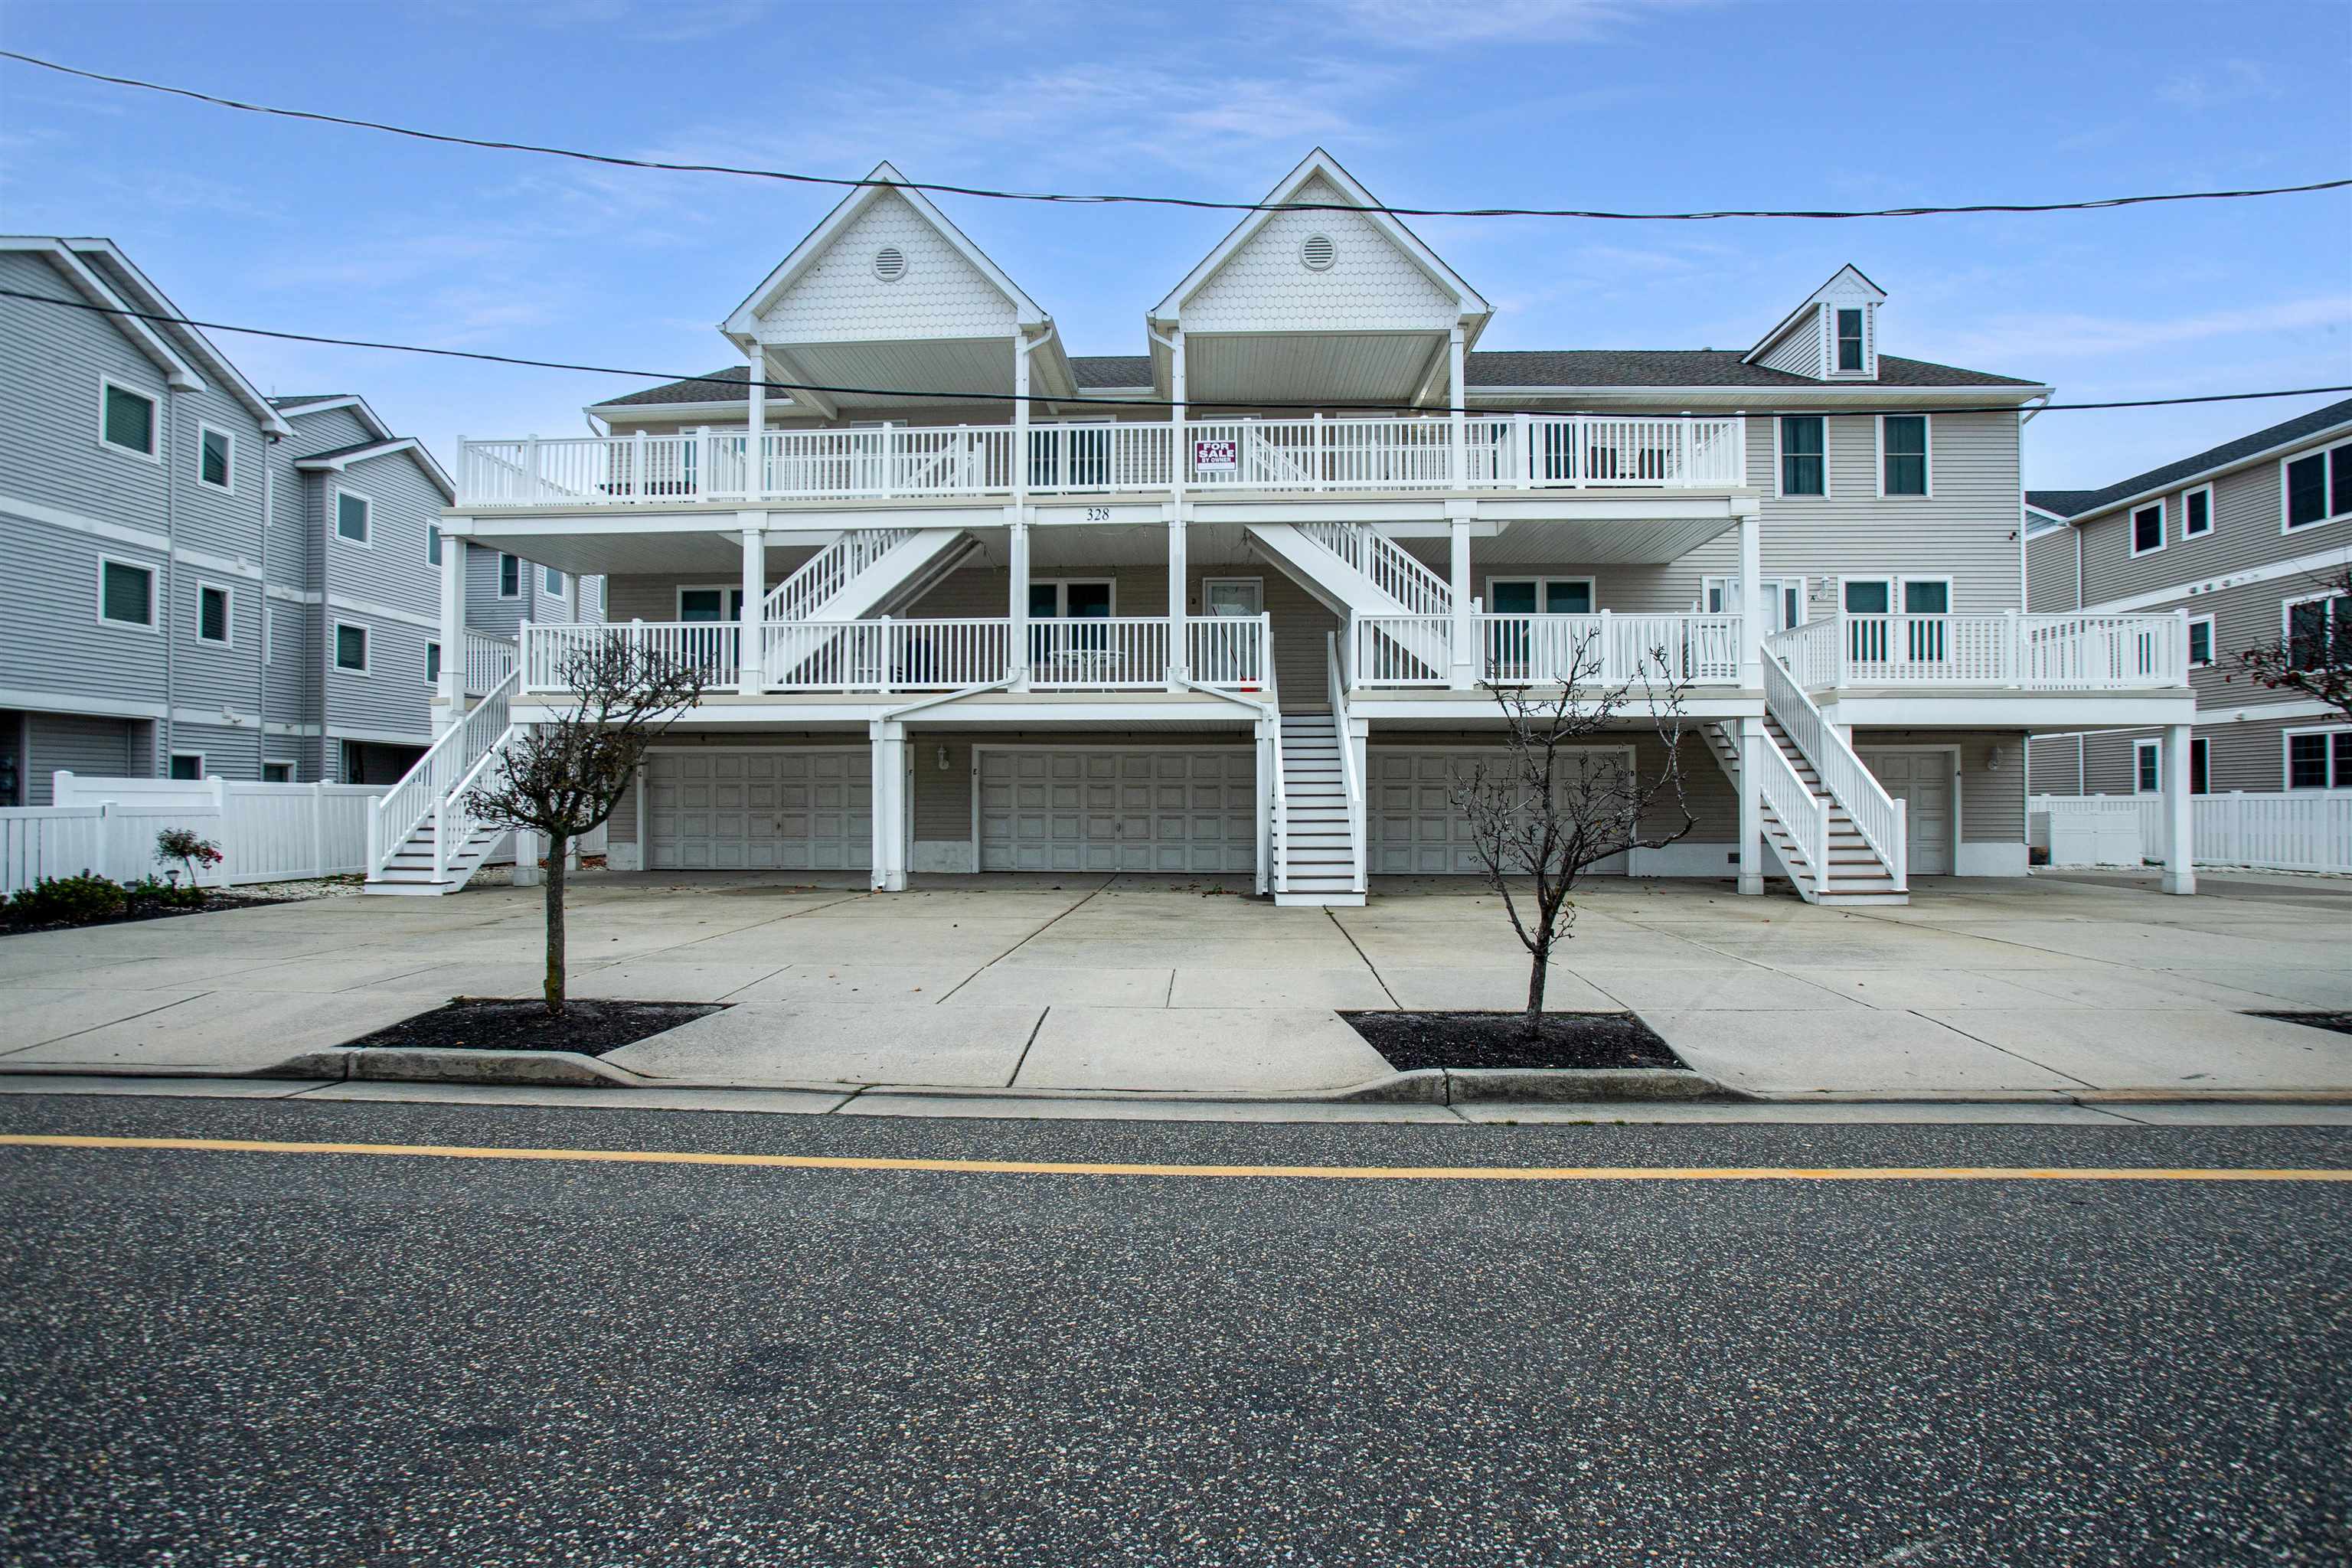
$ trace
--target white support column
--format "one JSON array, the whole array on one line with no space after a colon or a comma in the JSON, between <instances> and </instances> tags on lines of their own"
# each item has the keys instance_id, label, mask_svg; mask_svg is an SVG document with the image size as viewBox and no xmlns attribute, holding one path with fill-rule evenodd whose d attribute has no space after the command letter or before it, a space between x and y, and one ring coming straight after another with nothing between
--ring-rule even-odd
<instances>
[{"instance_id":1,"label":"white support column","mask_svg":"<svg viewBox=\"0 0 2352 1568\"><path fill-rule=\"evenodd\" d=\"M1031 384L1030 347L1017 329L1013 340L1014 366L1013 409L1014 440L1013 489L1015 505L1025 505L1028 491L1031 458L1030 428L1031 421L1030 395Z\"/></svg>"},{"instance_id":2,"label":"white support column","mask_svg":"<svg viewBox=\"0 0 2352 1568\"><path fill-rule=\"evenodd\" d=\"M2161 889L2165 894L2189 895L2196 893L2191 783L2191 765L2194 731L2191 725L2168 725L2162 742L2164 800L2168 828Z\"/></svg>"},{"instance_id":3,"label":"white support column","mask_svg":"<svg viewBox=\"0 0 2352 1568\"><path fill-rule=\"evenodd\" d=\"M1449 394L1453 488L1465 489L1468 481L1465 373L1465 344L1464 328L1458 322L1450 330L1449 351Z\"/></svg>"},{"instance_id":4,"label":"white support column","mask_svg":"<svg viewBox=\"0 0 2352 1568\"><path fill-rule=\"evenodd\" d=\"M1255 892L1269 896L1274 892L1273 857L1274 791L1282 787L1279 780L1274 777L1274 753L1273 740L1279 720L1262 715L1254 724L1256 755L1256 858Z\"/></svg>"},{"instance_id":5,"label":"white support column","mask_svg":"<svg viewBox=\"0 0 2352 1568\"><path fill-rule=\"evenodd\" d=\"M1468 689L1475 685L1479 660L1475 644L1476 627L1472 616L1472 577L1470 521L1465 517L1450 519L1449 581L1451 585L1453 620L1451 629L1452 659L1448 684L1454 689Z\"/></svg>"},{"instance_id":6,"label":"white support column","mask_svg":"<svg viewBox=\"0 0 2352 1568\"><path fill-rule=\"evenodd\" d=\"M1186 689L1184 680L1189 674L1187 526L1181 500L1165 508L1168 517L1168 688L1171 692Z\"/></svg>"},{"instance_id":7,"label":"white support column","mask_svg":"<svg viewBox=\"0 0 2352 1568\"><path fill-rule=\"evenodd\" d=\"M763 514L756 512L739 513L741 544L740 604L739 627L739 691L745 696L758 695L764 687L764 653L763 639L765 584Z\"/></svg>"},{"instance_id":8,"label":"white support column","mask_svg":"<svg viewBox=\"0 0 2352 1568\"><path fill-rule=\"evenodd\" d=\"M1740 605L1743 623L1740 634L1740 683L1743 689L1753 690L1762 688L1761 645L1769 622L1760 587L1760 509L1751 509L1739 515L1739 567Z\"/></svg>"},{"instance_id":9,"label":"white support column","mask_svg":"<svg viewBox=\"0 0 2352 1568\"><path fill-rule=\"evenodd\" d=\"M436 733L457 722L465 710L467 656L465 616L465 571L469 546L465 538L443 533L440 591L441 648L440 705L436 711Z\"/></svg>"},{"instance_id":10,"label":"white support column","mask_svg":"<svg viewBox=\"0 0 2352 1568\"><path fill-rule=\"evenodd\" d=\"M1183 330L1180 326L1171 330L1168 341L1171 357L1171 486L1180 502L1184 492L1189 476L1192 453L1187 437L1188 396Z\"/></svg>"},{"instance_id":11,"label":"white support column","mask_svg":"<svg viewBox=\"0 0 2352 1568\"><path fill-rule=\"evenodd\" d=\"M898 891L906 889L906 729L902 721L874 721L869 727L872 752L870 793L872 833L871 885L876 890Z\"/></svg>"},{"instance_id":12,"label":"white support column","mask_svg":"<svg viewBox=\"0 0 2352 1568\"><path fill-rule=\"evenodd\" d=\"M1009 656L1014 673L1013 690L1029 690L1031 642L1029 614L1030 542L1024 507L1016 505L1008 510L1008 581Z\"/></svg>"},{"instance_id":13,"label":"white support column","mask_svg":"<svg viewBox=\"0 0 2352 1568\"><path fill-rule=\"evenodd\" d=\"M764 500L766 489L763 447L766 426L766 363L763 348L756 345L747 353L748 384L747 440L744 459L744 485L747 500ZM707 476L700 481L707 485L709 481Z\"/></svg>"},{"instance_id":14,"label":"white support column","mask_svg":"<svg viewBox=\"0 0 2352 1568\"><path fill-rule=\"evenodd\" d=\"M1762 842L1760 775L1763 749L1769 744L1761 717L1743 718L1738 722L1739 745L1738 892L1742 895L1760 895L1764 890L1764 847Z\"/></svg>"}]
</instances>

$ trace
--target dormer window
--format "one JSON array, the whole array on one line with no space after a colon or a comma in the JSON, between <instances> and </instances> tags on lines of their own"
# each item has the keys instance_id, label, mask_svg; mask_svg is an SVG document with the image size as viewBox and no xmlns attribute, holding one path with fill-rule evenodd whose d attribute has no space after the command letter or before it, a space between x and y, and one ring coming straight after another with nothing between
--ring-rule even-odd
<instances>
[{"instance_id":1,"label":"dormer window","mask_svg":"<svg viewBox=\"0 0 2352 1568\"><path fill-rule=\"evenodd\" d=\"M1862 373L1865 369L1864 348L1864 310L1860 308L1839 308L1835 313L1835 365L1840 373Z\"/></svg>"}]
</instances>

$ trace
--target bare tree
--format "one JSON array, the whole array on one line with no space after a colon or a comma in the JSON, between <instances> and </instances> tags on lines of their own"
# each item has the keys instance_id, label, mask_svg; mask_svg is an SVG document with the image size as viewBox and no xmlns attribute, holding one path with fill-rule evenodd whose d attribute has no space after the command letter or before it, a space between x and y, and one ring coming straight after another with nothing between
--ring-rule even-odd
<instances>
[{"instance_id":1,"label":"bare tree","mask_svg":"<svg viewBox=\"0 0 2352 1568\"><path fill-rule=\"evenodd\" d=\"M1580 640L1557 690L1539 694L1527 685L1486 682L1506 718L1506 755L1455 775L1451 799L1468 821L1484 879L1499 895L1531 962L1524 1025L1530 1038L1540 1031L1550 954L1570 933L1576 910L1570 894L1590 867L1632 849L1663 847L1692 829L1681 765L1682 710L1687 680L1673 675L1664 648L1651 649L1633 679L1601 685L1601 651L1598 637ZM1664 747L1664 764L1646 773L1618 723L1638 709Z\"/></svg>"},{"instance_id":2,"label":"bare tree","mask_svg":"<svg viewBox=\"0 0 2352 1568\"><path fill-rule=\"evenodd\" d=\"M561 1017L565 1008L565 864L572 843L608 820L653 741L702 696L706 676L698 664L616 635L588 637L557 660L557 682L578 695L572 711L530 728L512 742L502 763L467 796L467 808L482 824L544 836L546 839L544 1000L549 1014Z\"/></svg>"},{"instance_id":3,"label":"bare tree","mask_svg":"<svg viewBox=\"0 0 2352 1568\"><path fill-rule=\"evenodd\" d=\"M2343 717L2352 720L2352 564L2315 578L2318 595L2290 607L2285 633L2280 639L2241 651L2237 658L2238 668L2263 688L2296 690L2332 707Z\"/></svg>"}]
</instances>

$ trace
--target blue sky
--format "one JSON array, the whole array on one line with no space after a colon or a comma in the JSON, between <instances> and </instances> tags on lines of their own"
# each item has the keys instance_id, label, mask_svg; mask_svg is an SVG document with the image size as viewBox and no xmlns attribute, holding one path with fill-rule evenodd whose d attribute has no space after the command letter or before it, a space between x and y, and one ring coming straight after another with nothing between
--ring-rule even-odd
<instances>
[{"instance_id":1,"label":"blue sky","mask_svg":"<svg viewBox=\"0 0 2352 1568\"><path fill-rule=\"evenodd\" d=\"M971 6L778 5L761 0L89 5L5 0L0 31L9 48L292 107L631 153L858 175L886 155L917 179L1252 199L1319 142L1385 201L1412 205L1840 206L2046 199L2315 180L2352 168L2352 5L1711 4L1699 0L1307 0L1151 7L1022 0ZM191 314L215 320L692 374L728 359L713 326L824 212L831 195L763 181L606 170L235 114L0 63L0 227L112 237ZM2352 192L2063 216L1700 224L1423 219L1423 237L1499 307L1486 348L1745 346L1847 259L1885 287L1886 351L2053 382L2069 400L2352 382ZM1056 317L1073 353L1140 353L1140 315L1218 239L1230 219L1164 209L1057 208L944 197L947 212ZM579 433L581 405L635 383L224 337L236 361L268 391L360 390L395 425L446 451L455 434ZM2043 417L2029 432L2030 484L2097 486L2326 400Z\"/></svg>"}]
</instances>

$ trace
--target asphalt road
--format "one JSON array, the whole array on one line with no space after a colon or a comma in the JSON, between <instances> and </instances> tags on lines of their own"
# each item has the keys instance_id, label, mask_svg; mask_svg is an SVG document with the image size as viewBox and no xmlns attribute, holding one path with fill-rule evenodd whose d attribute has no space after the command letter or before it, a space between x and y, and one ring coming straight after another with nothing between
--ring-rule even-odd
<instances>
[{"instance_id":1,"label":"asphalt road","mask_svg":"<svg viewBox=\"0 0 2352 1568\"><path fill-rule=\"evenodd\" d=\"M2352 1185L2147 1183L1434 1183L991 1174L5 1147L0 1163L0 1561L17 1564L1580 1563L1816 1565L2343 1563L2352 1551ZM0 1102L0 1131L1189 1163L2352 1166L2352 1133L2327 1130L1297 1127L906 1121L554 1110L20 1097Z\"/></svg>"}]
</instances>

